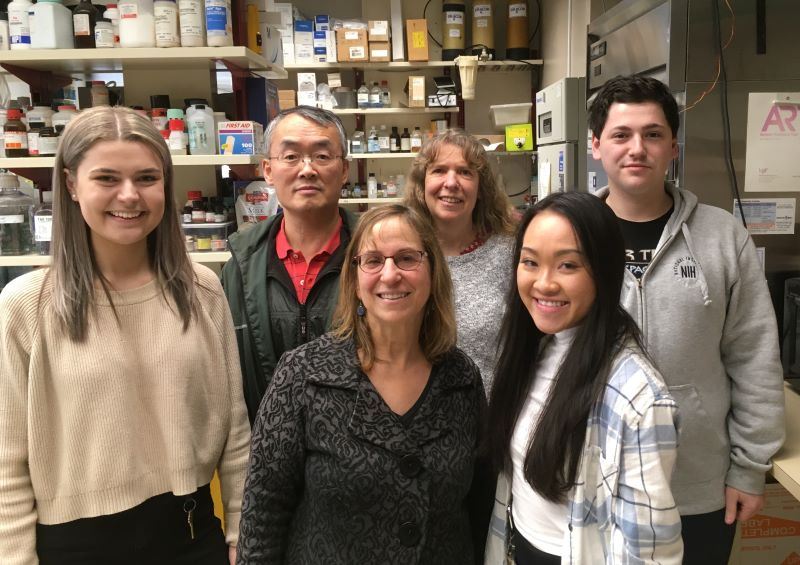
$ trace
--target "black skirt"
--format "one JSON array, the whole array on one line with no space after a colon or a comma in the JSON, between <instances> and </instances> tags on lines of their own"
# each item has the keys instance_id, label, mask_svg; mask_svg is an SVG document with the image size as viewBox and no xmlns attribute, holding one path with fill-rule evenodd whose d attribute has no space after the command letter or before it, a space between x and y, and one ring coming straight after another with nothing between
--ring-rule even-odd
<instances>
[{"instance_id":1,"label":"black skirt","mask_svg":"<svg viewBox=\"0 0 800 565\"><path fill-rule=\"evenodd\" d=\"M228 551L219 519L215 517L209 484L189 495L177 496L167 493L151 498L136 507L114 514L82 519L55 525L36 524L37 553L41 565L217 565L228 565ZM193 535L189 525L188 512L192 508Z\"/></svg>"}]
</instances>

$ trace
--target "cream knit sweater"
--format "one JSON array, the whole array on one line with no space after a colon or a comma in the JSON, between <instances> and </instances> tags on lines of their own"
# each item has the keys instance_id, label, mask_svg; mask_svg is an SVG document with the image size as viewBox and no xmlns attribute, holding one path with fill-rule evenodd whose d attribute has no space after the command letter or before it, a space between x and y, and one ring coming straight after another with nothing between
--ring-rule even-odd
<instances>
[{"instance_id":1,"label":"cream knit sweater","mask_svg":"<svg viewBox=\"0 0 800 565\"><path fill-rule=\"evenodd\" d=\"M210 481L215 469L219 470L229 544L236 544L250 433L243 397L237 347L230 314L218 279L209 269L196 264L196 287L201 309L185 333L175 308L168 304L154 281L138 289L112 294L120 321L116 320L103 291L98 292L85 343L72 342L53 320L45 268L13 280L0 295L0 562L4 565L37 565L35 523L52 524L121 512L165 491L184 496Z\"/></svg>"}]
</instances>

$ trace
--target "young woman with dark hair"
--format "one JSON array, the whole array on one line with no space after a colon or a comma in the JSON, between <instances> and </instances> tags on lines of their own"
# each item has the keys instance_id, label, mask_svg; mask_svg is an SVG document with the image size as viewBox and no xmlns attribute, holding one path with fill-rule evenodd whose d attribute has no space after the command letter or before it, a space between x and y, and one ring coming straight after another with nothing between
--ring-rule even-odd
<instances>
[{"instance_id":1,"label":"young woman with dark hair","mask_svg":"<svg viewBox=\"0 0 800 565\"><path fill-rule=\"evenodd\" d=\"M499 531L494 519L492 535L504 536L517 565L561 563L681 563L680 520L669 487L678 437L674 421L676 406L660 376L643 351L636 324L619 304L625 259L621 235L614 215L598 198L582 193L562 193L545 198L526 214L516 236L513 254L517 284L510 289L500 340L500 353L489 409L489 444L494 465L501 471L496 508L508 509L508 532Z\"/></svg>"}]
</instances>

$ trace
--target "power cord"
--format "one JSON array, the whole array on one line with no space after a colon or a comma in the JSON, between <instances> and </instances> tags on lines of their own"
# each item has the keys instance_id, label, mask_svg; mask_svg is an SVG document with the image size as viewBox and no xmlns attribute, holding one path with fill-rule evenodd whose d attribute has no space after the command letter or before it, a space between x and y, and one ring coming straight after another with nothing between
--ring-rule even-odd
<instances>
[{"instance_id":1,"label":"power cord","mask_svg":"<svg viewBox=\"0 0 800 565\"><path fill-rule=\"evenodd\" d=\"M733 160L730 127L730 114L728 104L728 85L724 49L731 41L723 45L721 33L721 18L719 6L719 0L714 0L714 25L719 55L720 95L723 126L723 136L726 168L730 179L733 194L738 207L743 225L747 229L747 224L742 204ZM727 0L722 0L726 3L733 16L733 11ZM734 35L732 30L731 39Z\"/></svg>"}]
</instances>

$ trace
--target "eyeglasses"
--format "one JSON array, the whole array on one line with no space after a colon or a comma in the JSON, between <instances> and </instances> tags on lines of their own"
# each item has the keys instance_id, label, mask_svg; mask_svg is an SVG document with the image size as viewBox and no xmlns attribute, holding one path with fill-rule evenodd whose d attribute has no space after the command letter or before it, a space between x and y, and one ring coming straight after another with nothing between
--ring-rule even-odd
<instances>
[{"instance_id":1,"label":"eyeglasses","mask_svg":"<svg viewBox=\"0 0 800 565\"><path fill-rule=\"evenodd\" d=\"M324 152L320 152L309 155L302 155L298 153L285 153L281 155L273 156L268 157L271 160L275 160L283 166L287 168L294 168L306 163L316 168L325 168L333 166L343 156L333 155Z\"/></svg>"},{"instance_id":2,"label":"eyeglasses","mask_svg":"<svg viewBox=\"0 0 800 565\"><path fill-rule=\"evenodd\" d=\"M364 273L373 274L381 271L387 258L392 260L397 268L404 271L410 271L417 270L428 252L413 250L402 250L392 256L385 256L379 253L370 252L354 257L353 263L358 265Z\"/></svg>"}]
</instances>

